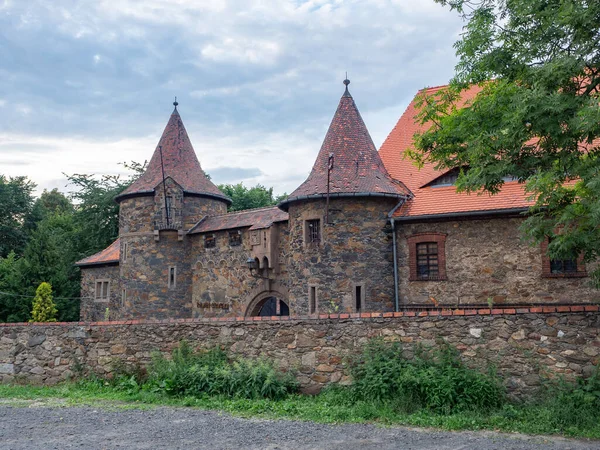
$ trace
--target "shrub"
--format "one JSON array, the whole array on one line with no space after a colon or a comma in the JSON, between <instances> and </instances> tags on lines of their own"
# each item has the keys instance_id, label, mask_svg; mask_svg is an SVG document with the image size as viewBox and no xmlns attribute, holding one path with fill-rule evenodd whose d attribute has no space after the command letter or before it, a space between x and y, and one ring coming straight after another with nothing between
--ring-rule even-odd
<instances>
[{"instance_id":1,"label":"shrub","mask_svg":"<svg viewBox=\"0 0 600 450\"><path fill-rule=\"evenodd\" d=\"M573 383L568 383L562 380L552 383L547 383L542 399L541 405L548 410L548 417L553 427L558 430L565 431L572 429L593 429L600 420L600 372L596 369L595 373L589 378L579 378Z\"/></svg>"},{"instance_id":2,"label":"shrub","mask_svg":"<svg viewBox=\"0 0 600 450\"><path fill-rule=\"evenodd\" d=\"M58 311L55 306L52 296L52 288L50 284L46 282L42 282L38 287L33 301L32 322L56 322L56 315Z\"/></svg>"},{"instance_id":3,"label":"shrub","mask_svg":"<svg viewBox=\"0 0 600 450\"><path fill-rule=\"evenodd\" d=\"M487 374L465 367L455 349L444 343L437 349L425 349L417 347L414 358L409 360L403 356L401 346L396 343L386 343L378 338L368 343L360 356L351 361L350 371L354 381L351 394L355 399L366 400L371 399L381 402L392 403L396 408L406 411L413 411L420 408L425 408L438 412L446 413L457 410L483 409L501 406L505 399L504 389L499 379L492 373Z\"/></svg>"},{"instance_id":4,"label":"shrub","mask_svg":"<svg viewBox=\"0 0 600 450\"><path fill-rule=\"evenodd\" d=\"M162 390L171 395L186 395L198 397L206 395L224 395L233 397L281 399L298 390L298 385L292 374L279 371L273 367L272 363L262 359L254 360L239 358L230 361L224 351L216 347L208 350L193 351L187 342L183 341L173 350L171 361L158 354L153 355L153 360L149 370L149 384L153 389Z\"/></svg>"}]
</instances>

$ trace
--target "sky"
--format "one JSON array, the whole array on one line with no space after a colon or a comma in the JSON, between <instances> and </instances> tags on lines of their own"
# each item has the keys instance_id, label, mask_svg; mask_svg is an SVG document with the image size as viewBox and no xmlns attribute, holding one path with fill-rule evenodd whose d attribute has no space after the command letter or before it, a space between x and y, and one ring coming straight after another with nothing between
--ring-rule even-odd
<instances>
[{"instance_id":1,"label":"sky","mask_svg":"<svg viewBox=\"0 0 600 450\"><path fill-rule=\"evenodd\" d=\"M454 73L456 58L453 46L464 26L456 13L428 0L0 0L0 176L28 176L41 189L73 190L64 174L127 174L122 162L149 160L172 111L175 95L179 104L178 108L202 167L216 183L260 184L274 188L275 193L291 192L308 176L343 91L346 71L351 82L349 88L378 149L418 89L447 83Z\"/></svg>"}]
</instances>

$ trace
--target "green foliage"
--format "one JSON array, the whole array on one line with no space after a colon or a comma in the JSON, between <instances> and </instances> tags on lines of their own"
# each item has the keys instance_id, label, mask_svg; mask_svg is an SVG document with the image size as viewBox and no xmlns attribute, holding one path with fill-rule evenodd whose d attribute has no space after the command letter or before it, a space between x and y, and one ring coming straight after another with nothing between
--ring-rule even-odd
<instances>
[{"instance_id":1,"label":"green foliage","mask_svg":"<svg viewBox=\"0 0 600 450\"><path fill-rule=\"evenodd\" d=\"M389 344L379 340L372 340L366 346L361 355L352 362L351 371L354 380L353 395L356 399L365 400L369 399L381 402L390 402L396 407L404 411L414 411L422 408L443 413L473 409L489 409L501 406L505 400L504 390L498 378L490 374L485 374L465 367L459 358L457 351L445 343L441 343L439 348L434 350L417 349L414 359L404 358L401 346L396 343Z\"/></svg>"},{"instance_id":2,"label":"green foliage","mask_svg":"<svg viewBox=\"0 0 600 450\"><path fill-rule=\"evenodd\" d=\"M578 378L575 383L568 383L563 380L547 385L545 394L542 399L541 404L547 412L549 422L557 429L562 431L575 430L581 430L591 428L600 423L600 374L597 369L592 377L587 378Z\"/></svg>"},{"instance_id":3,"label":"green foliage","mask_svg":"<svg viewBox=\"0 0 600 450\"><path fill-rule=\"evenodd\" d=\"M30 213L33 205L33 197L32 192L36 185L23 176L10 178L0 175L0 221L0 257L5 258L11 251L20 256L26 242L26 233L24 227L25 220Z\"/></svg>"},{"instance_id":4,"label":"green foliage","mask_svg":"<svg viewBox=\"0 0 600 450\"><path fill-rule=\"evenodd\" d=\"M419 120L432 126L415 137L416 150L408 153L419 162L431 162L440 169L469 167L461 172L457 184L458 190L470 192L483 189L493 193L499 190L507 177L514 177L524 183L535 202L523 227L524 234L531 242L540 243L546 236L550 237L549 255L555 258L571 258L583 253L588 261L600 257L600 148L598 144L600 133L600 3L583 0L558 1L538 0L435 0L460 13L467 23L460 40L456 44L459 61L456 74L448 89L422 95L419 101L421 109ZM462 108L460 95L472 84L479 84L482 89L475 99ZM600 271L596 271L594 278L600 286Z\"/></svg>"},{"instance_id":5,"label":"green foliage","mask_svg":"<svg viewBox=\"0 0 600 450\"><path fill-rule=\"evenodd\" d=\"M21 292L24 283L23 279L22 260L17 258L14 252L10 252L6 258L0 257L0 322L23 322L28 320L30 311L30 303L31 297L25 296L18 296L13 293Z\"/></svg>"},{"instance_id":6,"label":"green foliage","mask_svg":"<svg viewBox=\"0 0 600 450\"><path fill-rule=\"evenodd\" d=\"M74 217L76 225L79 230L78 243L78 251L81 257L87 256L102 250L112 243L118 237L119 223L119 205L114 201L115 197L126 189L145 170L145 164L133 162L129 164L122 164L132 172L126 177L107 175L99 177L88 174L74 174L67 177L74 189L70 194L72 200L77 205Z\"/></svg>"},{"instance_id":7,"label":"green foliage","mask_svg":"<svg viewBox=\"0 0 600 450\"><path fill-rule=\"evenodd\" d=\"M287 194L274 197L273 192L273 188L267 188L259 184L253 187L249 188L240 183L234 185L230 184L222 184L218 186L219 190L232 199L232 204L229 208L230 211L235 211L275 205L286 198Z\"/></svg>"},{"instance_id":8,"label":"green foliage","mask_svg":"<svg viewBox=\"0 0 600 450\"><path fill-rule=\"evenodd\" d=\"M205 395L224 395L230 397L281 399L296 391L298 386L293 376L289 373L285 374L278 371L268 362L264 360L251 360L240 358L230 361L222 350L215 348L207 350L192 351L187 342L183 341L173 351L171 360L167 360L161 354L155 354L149 372L149 385L157 390L161 390L170 395L201 397Z\"/></svg>"},{"instance_id":9,"label":"green foliage","mask_svg":"<svg viewBox=\"0 0 600 450\"><path fill-rule=\"evenodd\" d=\"M52 286L46 282L42 282L37 289L35 297L33 301L32 319L31 322L56 322L56 315L58 311L55 306L52 296Z\"/></svg>"}]
</instances>

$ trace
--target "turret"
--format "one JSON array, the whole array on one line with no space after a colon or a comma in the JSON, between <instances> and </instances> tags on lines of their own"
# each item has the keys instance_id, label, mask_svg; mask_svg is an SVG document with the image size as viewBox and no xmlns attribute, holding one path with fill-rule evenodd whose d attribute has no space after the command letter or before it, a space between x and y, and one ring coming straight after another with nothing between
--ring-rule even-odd
<instances>
[{"instance_id":1,"label":"turret","mask_svg":"<svg viewBox=\"0 0 600 450\"><path fill-rule=\"evenodd\" d=\"M121 246L119 264L122 282L121 302L122 316L140 318L191 317L191 275L186 232L206 216L225 213L231 201L205 175L197 158L177 108L178 103L174 101L175 107L145 172L115 200L120 203L120 219L119 234Z\"/></svg>"},{"instance_id":2,"label":"turret","mask_svg":"<svg viewBox=\"0 0 600 450\"><path fill-rule=\"evenodd\" d=\"M408 193L403 185L390 177L381 160L364 122L348 89L349 80L343 80L346 87L310 174L306 180L279 206L289 212L290 240L289 264L290 280L290 306L296 314L302 314L393 310L393 265L391 236L386 229L388 212Z\"/></svg>"}]
</instances>

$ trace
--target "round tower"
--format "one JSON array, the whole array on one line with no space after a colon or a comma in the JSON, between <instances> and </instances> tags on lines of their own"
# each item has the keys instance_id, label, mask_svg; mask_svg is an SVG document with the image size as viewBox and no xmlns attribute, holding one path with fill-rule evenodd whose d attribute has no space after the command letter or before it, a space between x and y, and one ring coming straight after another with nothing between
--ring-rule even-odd
<instances>
[{"instance_id":1,"label":"round tower","mask_svg":"<svg viewBox=\"0 0 600 450\"><path fill-rule=\"evenodd\" d=\"M382 162L348 88L349 80L343 80L346 87L310 174L306 180L279 206L289 212L289 277L290 306L293 314L337 313L393 310L394 292L392 237L388 227L388 214L408 193L402 184L391 178Z\"/></svg>"},{"instance_id":2,"label":"round tower","mask_svg":"<svg viewBox=\"0 0 600 450\"><path fill-rule=\"evenodd\" d=\"M124 318L134 317L138 319L153 318L188 318L192 317L191 296L192 271L186 232L206 216L225 213L231 201L206 177L197 158L177 108L178 103L174 102L175 107L145 172L116 199L120 206L120 221L119 225L121 294L120 316Z\"/></svg>"}]
</instances>

